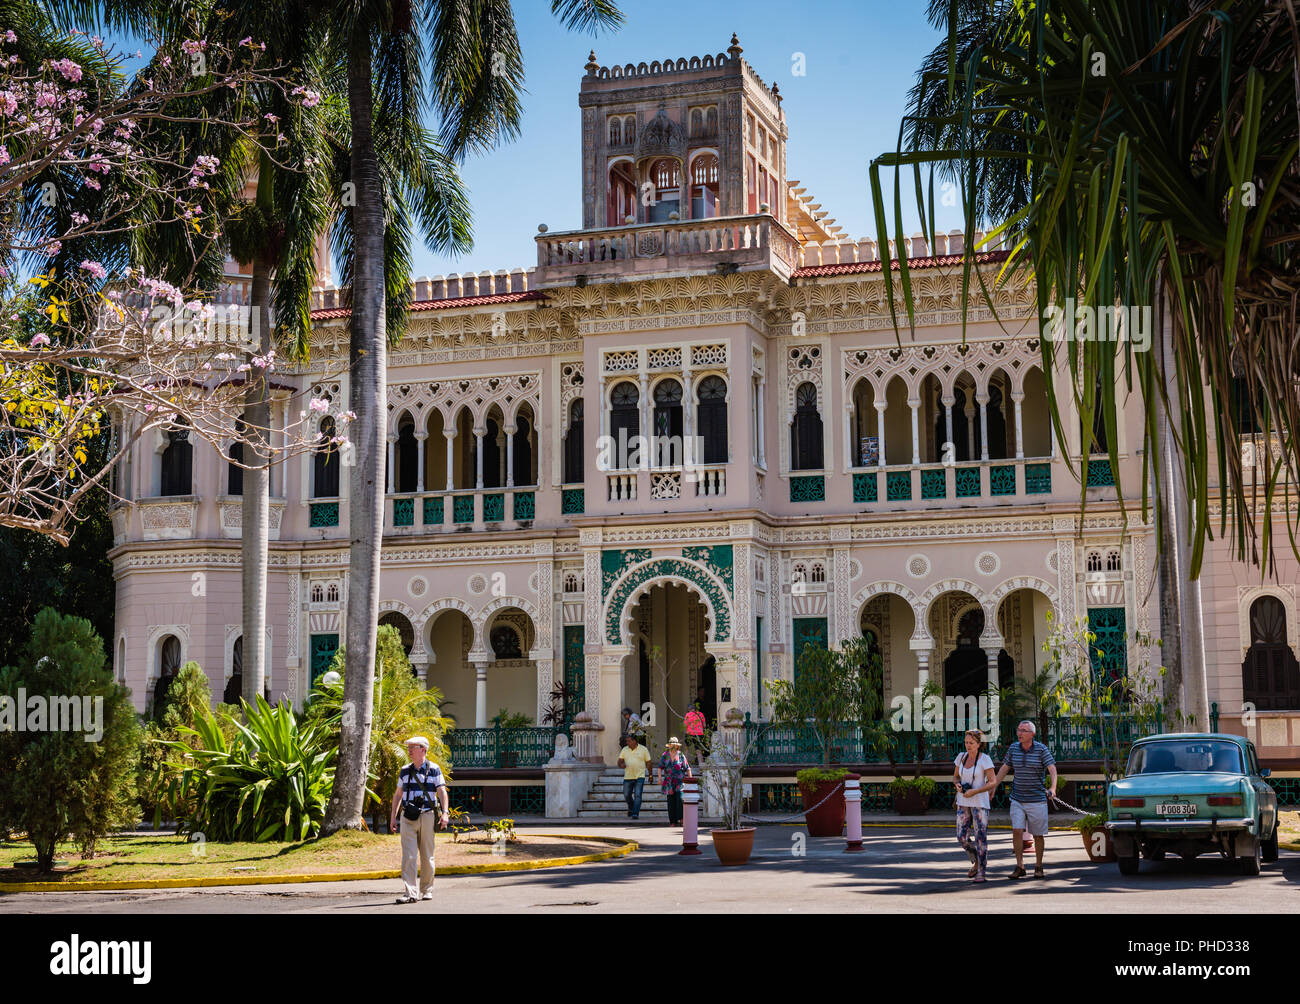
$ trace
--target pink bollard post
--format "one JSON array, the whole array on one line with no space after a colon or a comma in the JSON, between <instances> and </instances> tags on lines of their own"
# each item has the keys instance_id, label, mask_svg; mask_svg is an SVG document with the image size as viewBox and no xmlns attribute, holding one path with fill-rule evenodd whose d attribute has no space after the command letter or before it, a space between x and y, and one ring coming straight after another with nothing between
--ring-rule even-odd
<instances>
[{"instance_id":1,"label":"pink bollard post","mask_svg":"<svg viewBox=\"0 0 1300 1004\"><path fill-rule=\"evenodd\" d=\"M859 852L863 850L861 789L859 779L851 774L844 782L845 786L846 852Z\"/></svg>"},{"instance_id":2,"label":"pink bollard post","mask_svg":"<svg viewBox=\"0 0 1300 1004\"><path fill-rule=\"evenodd\" d=\"M698 855L702 853L698 847L698 821L700 794L697 779L687 777L683 782L682 792L683 812L683 846L678 855Z\"/></svg>"}]
</instances>

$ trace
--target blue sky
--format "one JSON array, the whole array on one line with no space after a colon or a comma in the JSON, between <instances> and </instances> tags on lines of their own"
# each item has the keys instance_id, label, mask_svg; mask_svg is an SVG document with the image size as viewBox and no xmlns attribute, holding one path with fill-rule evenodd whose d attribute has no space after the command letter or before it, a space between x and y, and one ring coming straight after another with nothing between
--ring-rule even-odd
<instances>
[{"instance_id":1,"label":"blue sky","mask_svg":"<svg viewBox=\"0 0 1300 1004\"><path fill-rule=\"evenodd\" d=\"M756 0L741 3L700 0L623 0L626 23L620 31L595 37L561 30L543 0L517 0L515 8L525 65L526 89L520 138L488 155L468 160L462 167L474 210L475 248L458 259L420 248L415 258L416 276L535 265L533 237L540 222L557 231L581 226L580 121L577 96L589 50L594 48L601 66L725 52L733 31L738 33L745 57L767 83L778 83L789 129L788 170L854 238L875 235L867 170L869 159L895 148L905 98L923 56L942 39L924 18L922 0L815 0L800 8L796 3ZM909 233L917 229L909 182L903 199ZM943 230L961 225L958 211L935 217ZM792 75L795 52L805 54L806 76Z\"/></svg>"}]
</instances>

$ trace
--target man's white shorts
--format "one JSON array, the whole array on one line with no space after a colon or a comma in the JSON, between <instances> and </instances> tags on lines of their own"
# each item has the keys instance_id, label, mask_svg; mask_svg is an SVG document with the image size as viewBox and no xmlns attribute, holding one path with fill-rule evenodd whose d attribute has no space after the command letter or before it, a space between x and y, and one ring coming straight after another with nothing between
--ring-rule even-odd
<instances>
[{"instance_id":1,"label":"man's white shorts","mask_svg":"<svg viewBox=\"0 0 1300 1004\"><path fill-rule=\"evenodd\" d=\"M1012 800L1010 804L1011 821L1013 829L1019 829L1026 830L1034 836L1046 836L1048 831L1048 806L1046 801L1029 803L1022 803Z\"/></svg>"}]
</instances>

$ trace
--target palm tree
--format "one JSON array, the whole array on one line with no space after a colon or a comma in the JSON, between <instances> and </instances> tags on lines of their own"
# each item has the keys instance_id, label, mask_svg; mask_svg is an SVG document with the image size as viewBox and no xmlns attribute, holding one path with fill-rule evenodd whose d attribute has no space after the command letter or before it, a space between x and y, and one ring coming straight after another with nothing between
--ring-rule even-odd
<instances>
[{"instance_id":1,"label":"palm tree","mask_svg":"<svg viewBox=\"0 0 1300 1004\"><path fill-rule=\"evenodd\" d=\"M351 130L350 179L356 191L346 231L352 248L350 342L353 467L351 476L349 582L346 627L345 698L353 707L355 726L342 730L339 766L324 831L361 827L373 699L370 677L374 660L385 481L386 353L388 344L402 335L410 276L389 271L384 249L410 240L400 215L393 212L392 191L383 175L376 143L376 123L387 116L413 131L418 128L420 108L430 103L440 125L439 159L456 160L517 134L523 73L520 49L509 0L341 0L334 20L346 45L347 96ZM566 27L592 30L621 23L621 15L611 0L552 0L551 10ZM427 89L420 73L428 69Z\"/></svg>"},{"instance_id":2,"label":"palm tree","mask_svg":"<svg viewBox=\"0 0 1300 1004\"><path fill-rule=\"evenodd\" d=\"M1041 342L1047 372L1062 355L1071 375L1071 403L1081 418L1084 485L1097 410L1103 414L1112 469L1116 471L1115 403L1120 383L1139 390L1145 411L1143 509L1149 501L1147 477L1155 497L1165 649L1175 675L1186 669L1189 710L1202 723L1207 716L1196 580L1214 527L1209 506L1216 493L1224 502L1218 530L1234 542L1237 558L1272 567L1275 505L1300 485L1299 366L1294 340L1300 249L1300 177L1296 170L1300 99L1295 72L1300 44L1292 5L1253 0L1161 0L1137 5L1121 0L1039 0L1034 4L987 0L930 0L929 16L948 36L922 67L896 151L874 161L870 173L883 258L889 256L881 168L894 168L894 230L902 241L900 172L912 169L923 228L932 240L935 173L957 185L964 199L966 242L963 289L970 294L974 232L983 221L1001 220L989 238L1007 237L1012 251L1002 274L1032 274L1041 315L1070 296L1088 308L1155 307L1153 352L1136 351L1133 341ZM1262 484L1246 485L1240 436L1256 429L1282 447ZM895 263L910 318L913 300L905 261ZM1053 420L1063 442L1062 408L1049 381ZM1296 521L1283 503L1279 510L1297 554Z\"/></svg>"}]
</instances>

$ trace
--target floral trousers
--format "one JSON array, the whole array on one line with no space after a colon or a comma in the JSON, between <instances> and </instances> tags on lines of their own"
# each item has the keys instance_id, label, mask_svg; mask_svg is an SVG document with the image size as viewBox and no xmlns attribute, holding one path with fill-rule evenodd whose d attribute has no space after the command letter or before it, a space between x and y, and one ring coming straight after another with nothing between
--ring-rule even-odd
<instances>
[{"instance_id":1,"label":"floral trousers","mask_svg":"<svg viewBox=\"0 0 1300 1004\"><path fill-rule=\"evenodd\" d=\"M983 875L986 869L988 844L987 837L989 810L977 807L959 806L957 810L957 842L972 858L972 862L978 865L978 874Z\"/></svg>"}]
</instances>

